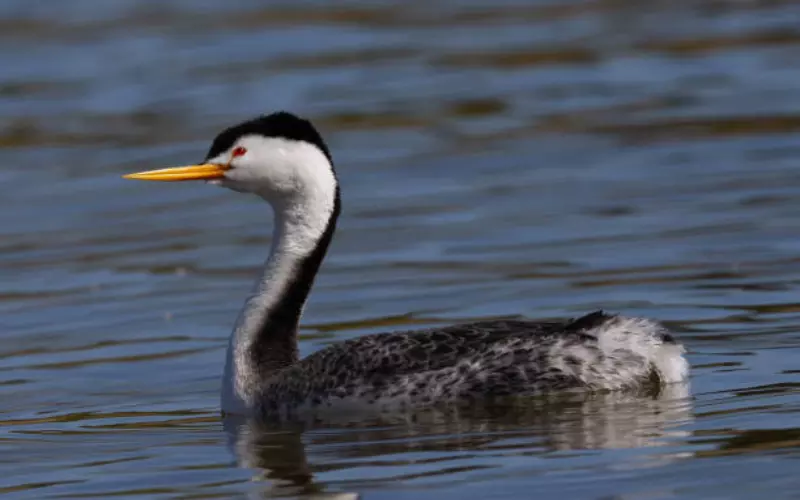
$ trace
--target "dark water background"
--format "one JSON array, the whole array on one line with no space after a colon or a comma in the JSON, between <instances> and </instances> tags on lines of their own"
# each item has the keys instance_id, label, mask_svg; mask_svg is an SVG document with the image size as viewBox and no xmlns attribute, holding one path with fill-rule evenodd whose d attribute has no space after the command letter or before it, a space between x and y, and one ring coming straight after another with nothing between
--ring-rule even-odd
<instances>
[{"instance_id":1,"label":"dark water background","mask_svg":"<svg viewBox=\"0 0 800 500\"><path fill-rule=\"evenodd\" d=\"M367 499L421 498L800 498L800 300L800 1L506 1L350 2L2 0L0 6L0 493L6 498L252 498L357 492ZM536 317L572 316L598 307L666 320L691 351L691 392L678 388L654 398L599 397L565 402L554 408L468 416L428 415L411 422L378 422L277 432L248 428L228 434L218 416L219 378L228 331L269 244L270 212L259 201L200 184L164 185L122 181L120 173L200 160L217 131L246 117L281 108L311 116L328 138L337 161L346 206L337 236L306 312L302 352L363 333L514 314Z\"/></svg>"}]
</instances>

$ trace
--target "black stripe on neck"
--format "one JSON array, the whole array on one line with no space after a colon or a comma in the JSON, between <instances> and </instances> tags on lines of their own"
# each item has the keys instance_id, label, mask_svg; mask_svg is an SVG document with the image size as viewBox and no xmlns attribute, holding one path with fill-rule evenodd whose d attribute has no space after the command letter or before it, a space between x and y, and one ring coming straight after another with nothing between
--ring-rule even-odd
<instances>
[{"instance_id":1,"label":"black stripe on neck","mask_svg":"<svg viewBox=\"0 0 800 500\"><path fill-rule=\"evenodd\" d=\"M255 341L251 348L251 356L262 377L268 376L276 371L298 361L297 333L300 316L316 276L333 237L341 207L339 188L337 183L334 200L334 205L325 230L313 250L304 258L298 262L279 299L270 308L265 317L264 322L257 331Z\"/></svg>"}]
</instances>

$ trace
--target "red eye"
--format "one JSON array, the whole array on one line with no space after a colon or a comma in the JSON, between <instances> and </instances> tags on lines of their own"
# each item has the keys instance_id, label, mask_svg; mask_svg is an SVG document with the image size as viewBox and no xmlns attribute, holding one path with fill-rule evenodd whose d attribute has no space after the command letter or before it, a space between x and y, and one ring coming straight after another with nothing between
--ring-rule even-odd
<instances>
[{"instance_id":1,"label":"red eye","mask_svg":"<svg viewBox=\"0 0 800 500\"><path fill-rule=\"evenodd\" d=\"M246 148L245 148L241 146L237 146L232 152L232 157L237 157L242 156L247 152Z\"/></svg>"}]
</instances>

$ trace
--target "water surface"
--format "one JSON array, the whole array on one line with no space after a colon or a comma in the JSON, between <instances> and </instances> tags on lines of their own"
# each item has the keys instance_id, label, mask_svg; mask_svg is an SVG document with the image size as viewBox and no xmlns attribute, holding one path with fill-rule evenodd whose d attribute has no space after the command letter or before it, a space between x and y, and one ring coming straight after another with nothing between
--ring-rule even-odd
<instances>
[{"instance_id":1,"label":"water surface","mask_svg":"<svg viewBox=\"0 0 800 500\"><path fill-rule=\"evenodd\" d=\"M405 2L111 1L36 2L8 0L0 4L0 270L0 492L11 498L219 498L361 494L363 498L789 498L799 490L800 334L798 217L800 213L800 24L800 4L790 1ZM338 232L304 317L303 355L342 339L391 328L413 328L495 316L566 317L601 308L665 320L690 350L692 384L649 397L598 396L477 414L424 413L416 418L275 429L223 424L218 415L219 380L228 331L268 247L271 216L260 201L201 184L148 184L122 181L121 173L200 160L219 129L275 108L312 116L333 147L345 205Z\"/></svg>"}]
</instances>

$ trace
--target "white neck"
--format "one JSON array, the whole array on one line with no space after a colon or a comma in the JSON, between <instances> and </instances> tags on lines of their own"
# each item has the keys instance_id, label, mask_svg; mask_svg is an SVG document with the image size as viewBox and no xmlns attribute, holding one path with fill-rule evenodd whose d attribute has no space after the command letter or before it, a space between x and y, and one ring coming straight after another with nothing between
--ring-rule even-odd
<instances>
[{"instance_id":1,"label":"white neck","mask_svg":"<svg viewBox=\"0 0 800 500\"><path fill-rule=\"evenodd\" d=\"M252 294L246 301L229 339L222 389L222 410L227 413L250 414L255 404L259 390L272 374L297 361L297 334L298 322L316 273L330 241L338 214L338 189L331 169L329 178L318 179L305 185L304 189L289 198L277 198L268 192L260 195L272 204L274 215L274 229L270 253Z\"/></svg>"}]
</instances>

